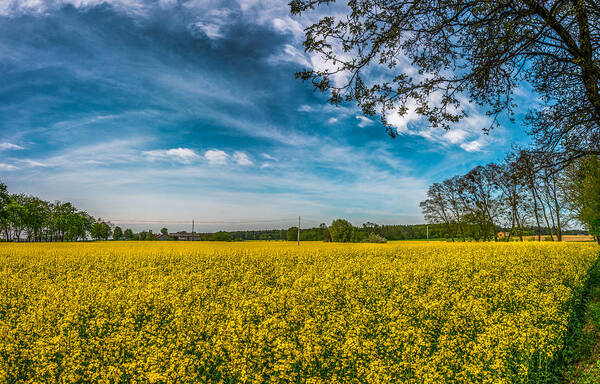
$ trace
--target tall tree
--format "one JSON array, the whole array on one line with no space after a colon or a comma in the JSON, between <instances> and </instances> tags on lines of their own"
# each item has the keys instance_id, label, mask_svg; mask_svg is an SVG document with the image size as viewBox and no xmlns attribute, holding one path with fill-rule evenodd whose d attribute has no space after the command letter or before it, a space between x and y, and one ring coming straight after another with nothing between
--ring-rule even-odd
<instances>
[{"instance_id":1,"label":"tall tree","mask_svg":"<svg viewBox=\"0 0 600 384\"><path fill-rule=\"evenodd\" d=\"M516 160L515 165L516 172L518 172L518 176L522 179L526 186L530 195L532 203L532 208L536 223L538 241L541 241L541 233L539 197L536 174L536 167L534 158L530 152L526 151L520 151Z\"/></svg>"},{"instance_id":2,"label":"tall tree","mask_svg":"<svg viewBox=\"0 0 600 384\"><path fill-rule=\"evenodd\" d=\"M0 182L0 226L5 233L6 238L7 242L9 240L8 227L9 229L8 217L8 213L7 208L11 201L6 185Z\"/></svg>"},{"instance_id":3,"label":"tall tree","mask_svg":"<svg viewBox=\"0 0 600 384\"><path fill-rule=\"evenodd\" d=\"M523 230L525 218L525 213L527 209L527 201L525 183L519 176L514 159L513 155L509 155L502 163L489 165L495 169L494 173L495 177L493 181L500 192L500 199L503 205L507 208L505 212L507 215L510 228L508 240L515 234L519 237L520 241L523 241Z\"/></svg>"},{"instance_id":4,"label":"tall tree","mask_svg":"<svg viewBox=\"0 0 600 384\"><path fill-rule=\"evenodd\" d=\"M576 217L581 223L585 225L591 235L593 235L600 245L600 158L597 156L591 156L579 160L566 169L566 173L564 187L571 207Z\"/></svg>"},{"instance_id":5,"label":"tall tree","mask_svg":"<svg viewBox=\"0 0 600 384\"><path fill-rule=\"evenodd\" d=\"M114 229L113 234L113 239L116 240L120 240L122 237L123 239L123 232L120 226L116 226Z\"/></svg>"},{"instance_id":6,"label":"tall tree","mask_svg":"<svg viewBox=\"0 0 600 384\"><path fill-rule=\"evenodd\" d=\"M434 183L429 187L426 200L420 203L421 208L425 218L430 223L434 223L443 224L447 229L452 241L454 241L455 235L453 224L454 224L451 211L449 199L445 194L444 185L439 183Z\"/></svg>"},{"instance_id":7,"label":"tall tree","mask_svg":"<svg viewBox=\"0 0 600 384\"><path fill-rule=\"evenodd\" d=\"M291 0L291 14L301 14L317 7L326 15L306 29L305 50L325 64L297 73L297 77L311 81L316 89L331 92L331 103L355 100L366 115L381 114L384 124L392 111L404 116L409 110L425 117L431 126L448 128L466 116L466 100L485 107L493 119L492 128L501 113L512 114L515 103L514 90L523 83L529 83L540 97L541 107L530 112L528 120L541 148L561 153L553 160L560 162L591 154L600 154L600 9L597 0L428 0L388 1L368 0L347 2L347 7L325 7L336 0ZM388 132L394 137L395 131L388 125Z\"/></svg>"},{"instance_id":8,"label":"tall tree","mask_svg":"<svg viewBox=\"0 0 600 384\"><path fill-rule=\"evenodd\" d=\"M348 221L344 219L335 219L329 227L329 231L333 242L350 242L354 241L355 233L355 229L353 225Z\"/></svg>"},{"instance_id":9,"label":"tall tree","mask_svg":"<svg viewBox=\"0 0 600 384\"><path fill-rule=\"evenodd\" d=\"M25 227L26 215L26 210L24 204L26 197L25 195L10 195L10 202L7 206L6 209L8 225L12 231L12 238L16 241L21 241L21 235ZM8 241L8 235L7 238Z\"/></svg>"},{"instance_id":10,"label":"tall tree","mask_svg":"<svg viewBox=\"0 0 600 384\"><path fill-rule=\"evenodd\" d=\"M466 237L464 226L464 221L463 217L465 212L461 204L460 190L459 186L460 177L456 176L449 179L444 180L442 183L444 194L448 201L448 206L450 210L453 220L458 228L463 241L465 241Z\"/></svg>"},{"instance_id":11,"label":"tall tree","mask_svg":"<svg viewBox=\"0 0 600 384\"><path fill-rule=\"evenodd\" d=\"M500 205L496 193L493 181L495 177L493 173L493 169L489 166L486 167L478 166L459 179L459 190L464 208L479 225L484 240L493 238L497 240L497 234L495 221L498 217Z\"/></svg>"}]
</instances>

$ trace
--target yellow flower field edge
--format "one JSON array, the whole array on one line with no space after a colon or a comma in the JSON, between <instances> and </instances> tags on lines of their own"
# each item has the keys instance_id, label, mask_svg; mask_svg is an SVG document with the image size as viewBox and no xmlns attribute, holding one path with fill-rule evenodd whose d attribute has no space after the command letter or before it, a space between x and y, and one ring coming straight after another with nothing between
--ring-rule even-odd
<instances>
[{"instance_id":1,"label":"yellow flower field edge","mask_svg":"<svg viewBox=\"0 0 600 384\"><path fill-rule=\"evenodd\" d=\"M585 293L578 312L569 334L569 340L566 344L563 356L562 366L556 365L562 369L563 378L561 382L565 383L590 384L600 382L600 269L600 265L596 265L591 272L588 284L589 288Z\"/></svg>"},{"instance_id":2,"label":"yellow flower field edge","mask_svg":"<svg viewBox=\"0 0 600 384\"><path fill-rule=\"evenodd\" d=\"M587 278L584 285L579 294L574 296L573 310L571 314L568 327L563 344L563 349L553 363L553 376L547 381L557 383L570 382L573 366L582 357L578 355L582 352L581 345L582 332L586 326L586 311L589 304L589 298L592 288L598 289L600 286L600 253L587 274Z\"/></svg>"},{"instance_id":3,"label":"yellow flower field edge","mask_svg":"<svg viewBox=\"0 0 600 384\"><path fill-rule=\"evenodd\" d=\"M540 383L556 381L559 366L568 359L570 342L589 283L590 269L598 269L598 247L592 244L524 243L453 244L447 243L330 244L318 243L296 244L259 242L237 243L160 243L108 242L72 244L0 244L0 383L114 383L118 382L297 383Z\"/></svg>"}]
</instances>

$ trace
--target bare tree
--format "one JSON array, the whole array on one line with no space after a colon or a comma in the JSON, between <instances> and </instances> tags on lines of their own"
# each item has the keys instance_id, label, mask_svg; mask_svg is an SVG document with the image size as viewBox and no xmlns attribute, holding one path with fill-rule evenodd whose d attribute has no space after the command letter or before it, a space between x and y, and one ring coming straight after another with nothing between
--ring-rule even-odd
<instances>
[{"instance_id":1,"label":"bare tree","mask_svg":"<svg viewBox=\"0 0 600 384\"><path fill-rule=\"evenodd\" d=\"M448 233L454 242L455 233L452 220L451 211L449 204L448 199L445 195L443 185L438 183L434 183L429 188L427 194L428 199L427 199L419 204L427 221L431 223L436 223L443 224L446 226Z\"/></svg>"}]
</instances>

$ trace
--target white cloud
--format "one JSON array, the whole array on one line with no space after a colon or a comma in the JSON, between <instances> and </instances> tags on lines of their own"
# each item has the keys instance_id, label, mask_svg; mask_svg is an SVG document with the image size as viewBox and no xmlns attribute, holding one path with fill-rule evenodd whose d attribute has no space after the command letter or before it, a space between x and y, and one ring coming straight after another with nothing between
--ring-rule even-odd
<instances>
[{"instance_id":1,"label":"white cloud","mask_svg":"<svg viewBox=\"0 0 600 384\"><path fill-rule=\"evenodd\" d=\"M337 122L338 122L338 118L333 117L327 120L328 125L329 124L333 124Z\"/></svg>"},{"instance_id":2,"label":"white cloud","mask_svg":"<svg viewBox=\"0 0 600 384\"><path fill-rule=\"evenodd\" d=\"M468 132L462 129L458 128L454 129L452 129L446 132L443 136L444 140L445 139L452 144L464 143L464 142L468 135Z\"/></svg>"},{"instance_id":3,"label":"white cloud","mask_svg":"<svg viewBox=\"0 0 600 384\"><path fill-rule=\"evenodd\" d=\"M273 26L275 30L283 34L288 33L292 33L296 38L304 36L303 28L301 24L295 20L293 20L290 16L286 16L282 18L273 18Z\"/></svg>"},{"instance_id":4,"label":"white cloud","mask_svg":"<svg viewBox=\"0 0 600 384\"><path fill-rule=\"evenodd\" d=\"M270 56L267 61L273 64L277 64L283 62L297 63L307 68L311 68L314 66L309 61L306 55L295 47L289 44L286 44L283 46L283 50Z\"/></svg>"},{"instance_id":5,"label":"white cloud","mask_svg":"<svg viewBox=\"0 0 600 384\"><path fill-rule=\"evenodd\" d=\"M324 57L317 53L311 53L310 58L311 68L318 72L326 72L331 74L330 77L335 87L344 87L349 81L351 74L348 70L342 70L343 64L339 63L351 61L351 58L349 54L345 54L342 49L336 50L336 55L339 60L341 62L334 62Z\"/></svg>"},{"instance_id":6,"label":"white cloud","mask_svg":"<svg viewBox=\"0 0 600 384\"><path fill-rule=\"evenodd\" d=\"M395 111L391 111L386 115L386 119L389 124L396 129L397 134L402 135L419 136L431 142L439 144L443 146L455 145L468 152L477 152L482 150L493 142L498 142L498 139L492 139L483 132L483 128L489 127L491 123L490 118L479 112L473 104L465 99L460 103L469 114L457 123L452 125L449 130L445 131L441 128L432 128L420 115L416 113L416 104L413 100L406 105L408 109L405 115L401 116ZM433 98L431 103L435 104L437 98Z\"/></svg>"},{"instance_id":7,"label":"white cloud","mask_svg":"<svg viewBox=\"0 0 600 384\"><path fill-rule=\"evenodd\" d=\"M214 40L223 37L221 30L221 26L215 23L201 22L197 22L190 25L188 28L194 35L200 31L209 38Z\"/></svg>"},{"instance_id":8,"label":"white cloud","mask_svg":"<svg viewBox=\"0 0 600 384\"><path fill-rule=\"evenodd\" d=\"M17 168L17 167L13 165L4 163L0 163L0 170L10 171L18 169Z\"/></svg>"},{"instance_id":9,"label":"white cloud","mask_svg":"<svg viewBox=\"0 0 600 384\"><path fill-rule=\"evenodd\" d=\"M356 115L356 119L360 120L360 123L359 121L358 126L362 128L371 125L375 123L370 119L364 116L360 115Z\"/></svg>"},{"instance_id":10,"label":"white cloud","mask_svg":"<svg viewBox=\"0 0 600 384\"><path fill-rule=\"evenodd\" d=\"M180 148L176 148L165 150L158 150L144 151L143 154L148 157L152 160L164 159L178 162L188 164L195 160L199 159L200 157L194 150L187 148Z\"/></svg>"},{"instance_id":11,"label":"white cloud","mask_svg":"<svg viewBox=\"0 0 600 384\"><path fill-rule=\"evenodd\" d=\"M479 139L475 140L463 143L459 146L463 149L468 152L476 152L481 151L481 150L483 146L483 140Z\"/></svg>"},{"instance_id":12,"label":"white cloud","mask_svg":"<svg viewBox=\"0 0 600 384\"><path fill-rule=\"evenodd\" d=\"M408 124L414 122L418 121L421 117L416 112L416 104L413 102L407 105L408 109L404 115L400 115L397 111L391 111L386 115L386 119L387 123L396 128L397 133L400 134L409 133L410 131Z\"/></svg>"},{"instance_id":13,"label":"white cloud","mask_svg":"<svg viewBox=\"0 0 600 384\"><path fill-rule=\"evenodd\" d=\"M303 112L309 112L313 111L313 108L309 105L305 105L307 104L300 106L298 109L298 111Z\"/></svg>"},{"instance_id":14,"label":"white cloud","mask_svg":"<svg viewBox=\"0 0 600 384\"><path fill-rule=\"evenodd\" d=\"M21 146L7 142L3 142L1 143L0 144L0 150L4 150L8 149L13 150L22 150L25 148Z\"/></svg>"},{"instance_id":15,"label":"white cloud","mask_svg":"<svg viewBox=\"0 0 600 384\"><path fill-rule=\"evenodd\" d=\"M20 160L20 161L30 167L48 167L49 165L49 164L41 162L34 160L28 159Z\"/></svg>"},{"instance_id":16,"label":"white cloud","mask_svg":"<svg viewBox=\"0 0 600 384\"><path fill-rule=\"evenodd\" d=\"M144 15L150 7L146 1L142 0L65 0L57 1L35 0L4 0L0 2L0 15L9 16L26 13L37 14L44 14L65 5L71 5L77 8L92 7L104 4L108 4L112 6L116 9L128 14ZM161 5L165 6L165 1L161 1Z\"/></svg>"},{"instance_id":17,"label":"white cloud","mask_svg":"<svg viewBox=\"0 0 600 384\"><path fill-rule=\"evenodd\" d=\"M207 150L204 155L204 157L210 164L217 165L222 165L227 163L229 156L225 151L219 150L214 149L212 150Z\"/></svg>"},{"instance_id":18,"label":"white cloud","mask_svg":"<svg viewBox=\"0 0 600 384\"><path fill-rule=\"evenodd\" d=\"M260 155L266 159L270 160L277 161L277 158L274 157L267 153L263 153Z\"/></svg>"},{"instance_id":19,"label":"white cloud","mask_svg":"<svg viewBox=\"0 0 600 384\"><path fill-rule=\"evenodd\" d=\"M250 159L247 154L241 151L235 151L232 157L233 161L237 163L239 165L246 166L253 165L253 163Z\"/></svg>"}]
</instances>

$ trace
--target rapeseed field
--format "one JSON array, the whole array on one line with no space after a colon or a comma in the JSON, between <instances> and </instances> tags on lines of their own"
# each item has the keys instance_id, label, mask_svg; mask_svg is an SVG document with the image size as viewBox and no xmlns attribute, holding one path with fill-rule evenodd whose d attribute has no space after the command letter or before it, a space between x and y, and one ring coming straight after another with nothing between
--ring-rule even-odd
<instances>
[{"instance_id":1,"label":"rapeseed field","mask_svg":"<svg viewBox=\"0 0 600 384\"><path fill-rule=\"evenodd\" d=\"M598 247L592 244L538 243L431 243L345 244L264 242L230 243L142 242L64 243L60 244L0 244L0 383L482 383L539 383L552 379L553 365L562 351L574 309L579 303L590 271L598 257Z\"/></svg>"}]
</instances>

